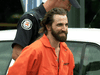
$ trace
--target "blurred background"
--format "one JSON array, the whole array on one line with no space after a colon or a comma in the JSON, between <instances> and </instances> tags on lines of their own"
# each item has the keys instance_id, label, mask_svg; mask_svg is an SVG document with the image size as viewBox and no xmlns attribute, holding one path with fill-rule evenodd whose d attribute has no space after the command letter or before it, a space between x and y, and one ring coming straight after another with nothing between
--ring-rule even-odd
<instances>
[{"instance_id":1,"label":"blurred background","mask_svg":"<svg viewBox=\"0 0 100 75\"><path fill-rule=\"evenodd\" d=\"M72 6L72 8L70 12L68 12L69 24L69 28L100 28L100 0L77 0L81 6L81 9L77 9ZM0 30L16 29L17 25L17 23L19 19L22 15L23 13L32 9L35 7L39 6L41 3L47 1L45 0L0 0Z\"/></svg>"}]
</instances>

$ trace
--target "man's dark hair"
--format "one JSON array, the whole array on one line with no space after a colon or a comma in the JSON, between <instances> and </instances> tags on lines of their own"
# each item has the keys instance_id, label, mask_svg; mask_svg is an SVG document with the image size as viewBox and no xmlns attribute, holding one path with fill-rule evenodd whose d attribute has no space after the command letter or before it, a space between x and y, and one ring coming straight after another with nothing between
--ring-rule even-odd
<instances>
[{"instance_id":1,"label":"man's dark hair","mask_svg":"<svg viewBox=\"0 0 100 75\"><path fill-rule=\"evenodd\" d=\"M46 13L43 19L40 24L42 27L41 29L40 27L39 33L44 33L44 31L47 36L47 32L46 25L52 25L52 24L54 21L53 17L55 14L62 15L67 15L67 11L66 11L62 8L54 8L52 9Z\"/></svg>"}]
</instances>

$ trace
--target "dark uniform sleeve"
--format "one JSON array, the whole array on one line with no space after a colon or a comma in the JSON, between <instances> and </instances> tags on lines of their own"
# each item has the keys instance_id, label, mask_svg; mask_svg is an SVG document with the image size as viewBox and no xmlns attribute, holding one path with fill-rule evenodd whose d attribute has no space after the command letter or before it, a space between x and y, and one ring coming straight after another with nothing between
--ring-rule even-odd
<instances>
[{"instance_id":1,"label":"dark uniform sleeve","mask_svg":"<svg viewBox=\"0 0 100 75\"><path fill-rule=\"evenodd\" d=\"M22 46L23 47L27 46L28 45L33 42L36 38L37 34L38 30L37 32L37 26L36 28L37 22L35 21L37 21L35 17L34 18L34 14L33 16L29 14L24 14L26 15L23 15L20 19L18 23L16 36L15 37L14 41L12 45L13 48L15 44L18 44Z\"/></svg>"}]
</instances>

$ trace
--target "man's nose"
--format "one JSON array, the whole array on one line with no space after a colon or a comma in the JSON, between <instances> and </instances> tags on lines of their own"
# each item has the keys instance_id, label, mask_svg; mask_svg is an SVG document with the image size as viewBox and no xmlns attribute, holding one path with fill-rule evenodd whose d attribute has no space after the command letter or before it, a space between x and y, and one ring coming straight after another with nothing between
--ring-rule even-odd
<instances>
[{"instance_id":1,"label":"man's nose","mask_svg":"<svg viewBox=\"0 0 100 75\"><path fill-rule=\"evenodd\" d=\"M67 29L68 28L64 25L62 28L62 31L66 31Z\"/></svg>"}]
</instances>

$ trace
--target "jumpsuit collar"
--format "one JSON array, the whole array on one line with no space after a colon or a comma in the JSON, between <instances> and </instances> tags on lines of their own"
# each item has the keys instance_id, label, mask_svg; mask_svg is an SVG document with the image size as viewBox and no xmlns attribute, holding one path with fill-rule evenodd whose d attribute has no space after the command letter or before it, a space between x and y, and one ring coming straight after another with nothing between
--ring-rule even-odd
<instances>
[{"instance_id":1,"label":"jumpsuit collar","mask_svg":"<svg viewBox=\"0 0 100 75\"><path fill-rule=\"evenodd\" d=\"M45 34L42 35L44 36L40 39L44 46L49 47L53 48L52 47L50 43L49 40ZM68 46L64 43L66 42L60 42L60 46L63 46L65 48Z\"/></svg>"}]
</instances>

